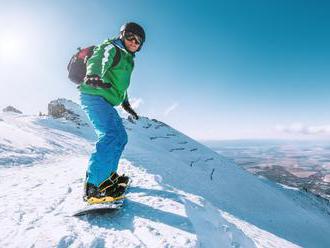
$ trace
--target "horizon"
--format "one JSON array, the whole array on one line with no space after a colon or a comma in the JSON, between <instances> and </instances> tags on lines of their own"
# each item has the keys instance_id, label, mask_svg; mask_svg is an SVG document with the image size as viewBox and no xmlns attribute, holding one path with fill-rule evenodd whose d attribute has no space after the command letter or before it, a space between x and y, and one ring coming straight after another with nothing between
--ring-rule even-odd
<instances>
[{"instance_id":1,"label":"horizon","mask_svg":"<svg viewBox=\"0 0 330 248\"><path fill-rule=\"evenodd\" d=\"M160 3L146 0L137 2L130 0L124 3L120 1L69 1L46 2L35 0L27 2L14 0L10 2L2 1L0 5L3 12L0 21L4 24L0 28L0 64L2 71L0 78L0 89L2 93L0 100L1 109L11 104L24 113L30 114L47 111L47 103L58 98L68 98L79 104L79 95L74 84L67 79L66 64L77 48L99 43L118 34L120 26L127 21L136 21L146 29L146 43L136 57L136 64L128 93L133 106L138 114L163 121L193 138L198 140L281 139L330 139L330 121L327 107L330 103L328 93L330 89L329 80L330 32L328 28L330 21L327 11L330 3L302 1L279 1L272 3L255 0L247 2L240 0L230 2L220 1L189 1L190 11L186 11L187 3L170 1ZM96 18L82 18L91 13L98 13Z\"/></svg>"},{"instance_id":2,"label":"horizon","mask_svg":"<svg viewBox=\"0 0 330 248\"><path fill-rule=\"evenodd\" d=\"M330 140L323 138L314 138L316 137L308 138L304 137L302 138L245 138L229 139L231 138L225 139L194 139L197 141L205 145L209 142L211 143L214 142L218 142L222 143L229 142L282 142L286 142L290 143L301 142L307 142L311 143L320 142L328 143ZM10 111L2 111L0 114L1 116L1 113L17 114L25 116L40 116L40 113L41 113L43 118L44 117L48 115L44 113L41 112L39 113L32 114L18 113ZM126 119L127 118L127 114L125 115L124 111L119 111L119 113L121 117ZM13 106L9 105L6 107L14 107L16 110L21 111ZM147 118L151 119L150 117L142 116ZM177 130L181 133L183 131ZM183 132L183 134L185 134L186 135L187 134ZM193 138L193 137L188 136L188 137ZM175 127L170 126L173 128ZM167 124L166 121L165 124Z\"/></svg>"}]
</instances>

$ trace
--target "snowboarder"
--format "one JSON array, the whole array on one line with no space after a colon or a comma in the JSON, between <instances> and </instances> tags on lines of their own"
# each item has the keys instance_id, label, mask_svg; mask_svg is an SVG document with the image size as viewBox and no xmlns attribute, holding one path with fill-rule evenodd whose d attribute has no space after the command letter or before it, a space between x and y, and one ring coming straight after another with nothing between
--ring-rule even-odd
<instances>
[{"instance_id":1,"label":"snowboarder","mask_svg":"<svg viewBox=\"0 0 330 248\"><path fill-rule=\"evenodd\" d=\"M80 98L82 107L86 113L94 127L98 137L94 150L90 158L86 174L85 191L84 199L91 204L112 201L119 198L124 194L129 179L126 175L117 175L118 162L128 140L127 134L124 127L121 119L114 107L120 105L136 120L140 117L137 114L132 108L129 102L127 92L130 82L131 74L133 70L135 53L140 50L145 40L145 33L143 28L136 23L130 22L125 24L121 27L119 37L112 39L108 39L94 49L93 54L87 61L87 69L86 76L80 87Z\"/></svg>"}]
</instances>

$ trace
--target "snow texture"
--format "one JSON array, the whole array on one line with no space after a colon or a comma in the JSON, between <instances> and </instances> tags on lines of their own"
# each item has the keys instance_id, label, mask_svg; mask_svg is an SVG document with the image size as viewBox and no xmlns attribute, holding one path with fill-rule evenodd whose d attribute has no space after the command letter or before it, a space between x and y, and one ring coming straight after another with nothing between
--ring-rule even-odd
<instances>
[{"instance_id":1,"label":"snow texture","mask_svg":"<svg viewBox=\"0 0 330 248\"><path fill-rule=\"evenodd\" d=\"M95 135L89 126L78 126L68 120L4 113L0 117L0 220L0 247L194 247L330 247L330 227L329 208L311 200L302 192L285 188L247 173L229 160L165 124L161 122L143 117L136 121L123 120L129 137L129 141L120 161L119 172L129 175L132 181L125 205L121 210L110 214L72 217L73 213L83 206L82 196L84 176L90 152L92 151Z\"/></svg>"}]
</instances>

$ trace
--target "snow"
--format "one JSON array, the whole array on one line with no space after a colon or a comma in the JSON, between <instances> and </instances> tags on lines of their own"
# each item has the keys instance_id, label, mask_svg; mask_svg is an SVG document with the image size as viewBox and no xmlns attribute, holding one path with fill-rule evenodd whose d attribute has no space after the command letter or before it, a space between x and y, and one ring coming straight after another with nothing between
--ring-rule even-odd
<instances>
[{"instance_id":1,"label":"snow","mask_svg":"<svg viewBox=\"0 0 330 248\"><path fill-rule=\"evenodd\" d=\"M324 182L325 182L329 183L330 181L330 174L328 174L324 176Z\"/></svg>"},{"instance_id":2,"label":"snow","mask_svg":"<svg viewBox=\"0 0 330 248\"><path fill-rule=\"evenodd\" d=\"M286 189L295 190L295 191L299 191L299 189L295 187L288 186L283 184L278 183L279 185Z\"/></svg>"},{"instance_id":3,"label":"snow","mask_svg":"<svg viewBox=\"0 0 330 248\"><path fill-rule=\"evenodd\" d=\"M133 123L125 119L124 123L130 139L120 161L119 171L131 176L132 182L125 205L121 210L111 214L92 216L72 217L73 213L83 206L82 195L84 174L95 136L90 127L78 127L69 121L47 117L42 117L3 113L0 117L0 203L0 247L247 247L330 247L330 209L299 191L291 190L252 175L242 170L231 161L163 123L144 117Z\"/></svg>"}]
</instances>

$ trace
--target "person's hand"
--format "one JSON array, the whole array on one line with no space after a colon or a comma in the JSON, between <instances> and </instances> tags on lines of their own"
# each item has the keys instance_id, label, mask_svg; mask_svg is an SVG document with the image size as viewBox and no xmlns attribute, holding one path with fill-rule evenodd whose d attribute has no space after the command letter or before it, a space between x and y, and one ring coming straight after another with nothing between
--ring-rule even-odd
<instances>
[{"instance_id":1,"label":"person's hand","mask_svg":"<svg viewBox=\"0 0 330 248\"><path fill-rule=\"evenodd\" d=\"M139 117L135 111L130 107L128 109L124 109L133 117L134 120L138 120L139 118Z\"/></svg>"},{"instance_id":2,"label":"person's hand","mask_svg":"<svg viewBox=\"0 0 330 248\"><path fill-rule=\"evenodd\" d=\"M131 113L131 114L136 121L137 119L138 121L139 117L135 111L133 109Z\"/></svg>"},{"instance_id":3,"label":"person's hand","mask_svg":"<svg viewBox=\"0 0 330 248\"><path fill-rule=\"evenodd\" d=\"M127 112L136 120L140 119L139 118L139 116L137 114L132 108L127 100L123 102L122 105L123 109Z\"/></svg>"},{"instance_id":4,"label":"person's hand","mask_svg":"<svg viewBox=\"0 0 330 248\"><path fill-rule=\"evenodd\" d=\"M84 79L84 82L88 85L89 85L93 87L97 87L104 88L106 89L111 87L111 84L109 83L104 83L101 78L97 75L86 75Z\"/></svg>"}]
</instances>

